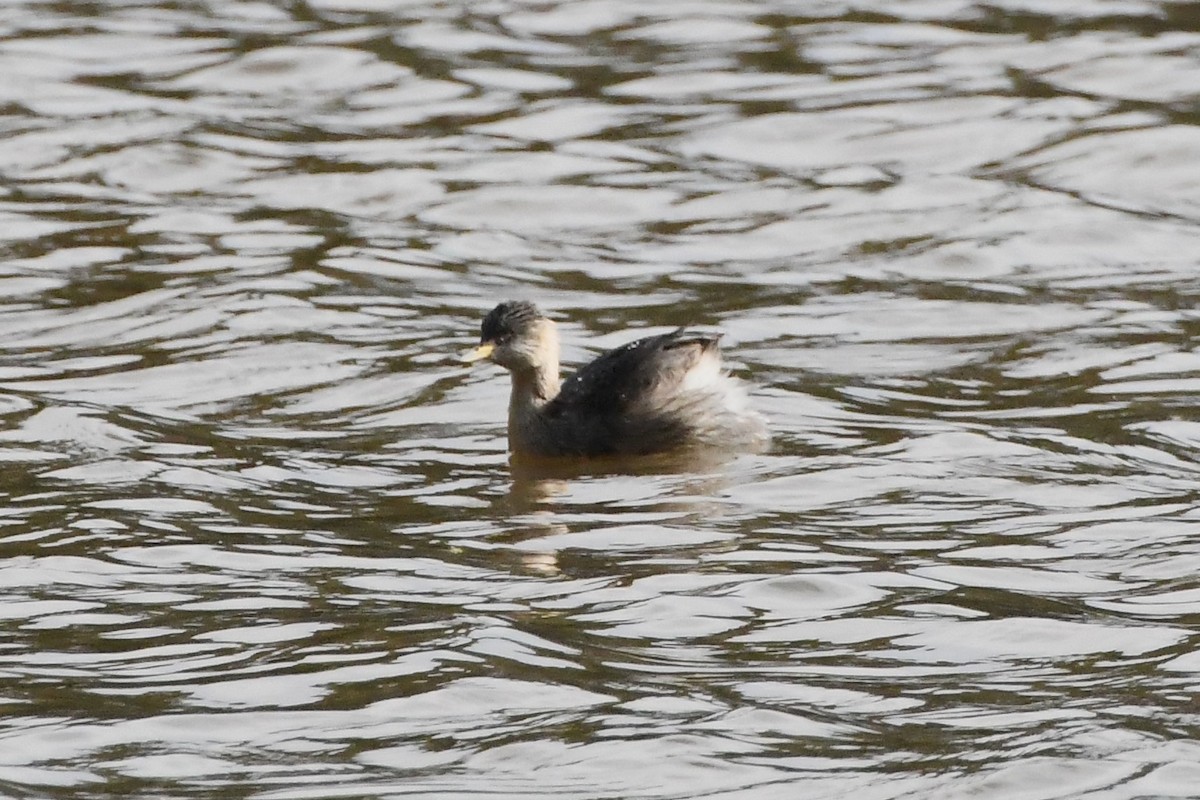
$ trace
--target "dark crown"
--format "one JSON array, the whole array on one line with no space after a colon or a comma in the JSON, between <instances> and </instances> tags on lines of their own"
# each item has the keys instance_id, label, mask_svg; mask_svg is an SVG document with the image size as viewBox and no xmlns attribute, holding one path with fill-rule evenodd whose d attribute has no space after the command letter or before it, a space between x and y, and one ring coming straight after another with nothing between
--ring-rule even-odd
<instances>
[{"instance_id":1,"label":"dark crown","mask_svg":"<svg viewBox=\"0 0 1200 800\"><path fill-rule=\"evenodd\" d=\"M496 342L526 333L533 327L534 323L544 317L536 305L527 301L507 301L495 307L484 319L481 326L481 342Z\"/></svg>"}]
</instances>

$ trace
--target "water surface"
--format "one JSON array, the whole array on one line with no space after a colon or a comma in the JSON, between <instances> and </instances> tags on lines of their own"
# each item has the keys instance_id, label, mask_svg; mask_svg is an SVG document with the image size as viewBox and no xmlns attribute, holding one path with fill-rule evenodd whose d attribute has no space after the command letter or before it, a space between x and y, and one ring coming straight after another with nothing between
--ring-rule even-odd
<instances>
[{"instance_id":1,"label":"water surface","mask_svg":"<svg viewBox=\"0 0 1200 800\"><path fill-rule=\"evenodd\" d=\"M788 2L395 3L370 1L146 3L7 2L0 10L0 417L0 631L0 794L17 797L496 798L1188 798L1200 777L1198 713L1200 334L1200 6L1191 2L792 3ZM488 308L504 297L533 299L558 316L568 362L682 323L723 329L728 362L772 423L772 449L722 460L585 466L553 473L510 468L504 450L505 375L455 363Z\"/></svg>"}]
</instances>

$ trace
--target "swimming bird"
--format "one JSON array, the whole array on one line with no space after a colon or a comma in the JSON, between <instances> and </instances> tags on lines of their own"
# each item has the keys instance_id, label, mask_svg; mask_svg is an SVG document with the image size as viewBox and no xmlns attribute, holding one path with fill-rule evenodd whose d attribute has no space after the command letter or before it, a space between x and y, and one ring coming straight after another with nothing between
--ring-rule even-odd
<instances>
[{"instance_id":1,"label":"swimming bird","mask_svg":"<svg viewBox=\"0 0 1200 800\"><path fill-rule=\"evenodd\" d=\"M483 319L479 346L464 359L468 361L490 360L511 372L512 385L508 413L508 445L513 456L565 456L642 455L698 447L759 449L768 441L764 418L751 409L741 384L722 369L718 335L684 330L639 339L605 352L561 383L559 368L559 339L556 325L531 302L509 301L499 304Z\"/></svg>"}]
</instances>

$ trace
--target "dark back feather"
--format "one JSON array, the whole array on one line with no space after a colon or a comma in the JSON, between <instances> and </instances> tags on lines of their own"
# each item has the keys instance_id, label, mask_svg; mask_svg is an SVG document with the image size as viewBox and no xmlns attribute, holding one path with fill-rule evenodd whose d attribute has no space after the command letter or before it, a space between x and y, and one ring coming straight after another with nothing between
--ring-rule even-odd
<instances>
[{"instance_id":1,"label":"dark back feather","mask_svg":"<svg viewBox=\"0 0 1200 800\"><path fill-rule=\"evenodd\" d=\"M640 339L606 352L585 366L565 381L559 394L545 408L547 418L560 424L561 433L574 439L572 450L589 453L618 452L653 452L686 439L690 431L687 422L669 409L655 407L655 401L675 394L687 374L719 341L720 335L688 333L682 328L671 333Z\"/></svg>"}]
</instances>

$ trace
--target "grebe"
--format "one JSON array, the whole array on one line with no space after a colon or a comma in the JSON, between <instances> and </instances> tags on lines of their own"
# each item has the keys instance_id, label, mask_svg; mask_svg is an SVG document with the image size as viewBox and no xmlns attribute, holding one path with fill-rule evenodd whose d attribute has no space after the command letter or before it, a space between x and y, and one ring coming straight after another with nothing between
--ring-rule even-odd
<instances>
[{"instance_id":1,"label":"grebe","mask_svg":"<svg viewBox=\"0 0 1200 800\"><path fill-rule=\"evenodd\" d=\"M507 301L495 307L482 321L480 344L465 360L488 359L510 371L512 383L508 417L508 448L515 456L567 456L640 455L692 448L762 449L768 438L764 418L751 409L741 384L722 370L719 335L691 332L681 328L671 333L643 338L605 352L560 384L559 339L555 323L528 301Z\"/></svg>"}]
</instances>

